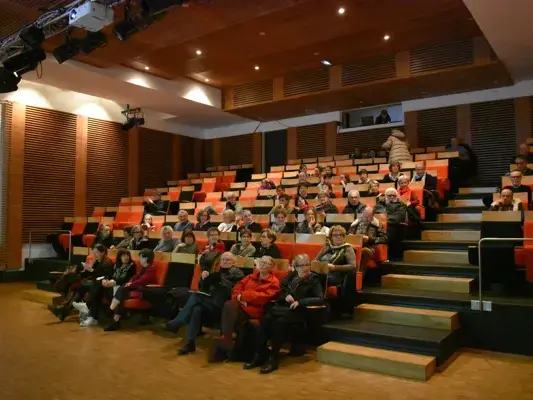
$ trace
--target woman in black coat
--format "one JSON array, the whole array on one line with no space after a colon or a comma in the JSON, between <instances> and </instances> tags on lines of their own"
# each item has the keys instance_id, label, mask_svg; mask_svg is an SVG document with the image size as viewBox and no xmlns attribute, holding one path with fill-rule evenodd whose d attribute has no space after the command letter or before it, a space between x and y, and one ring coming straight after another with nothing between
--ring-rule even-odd
<instances>
[{"instance_id":1,"label":"woman in black coat","mask_svg":"<svg viewBox=\"0 0 533 400\"><path fill-rule=\"evenodd\" d=\"M260 373L265 374L270 373L278 369L278 362L280 350L283 343L293 337L305 327L305 307L323 305L324 299L324 291L317 274L311 273L311 263L309 258L305 253L295 257L293 264L295 271L289 273L281 282L281 293L273 306L262 318L258 333L259 337L256 354L251 362L244 365L244 369L252 369L261 366ZM271 351L267 346L269 339L271 343Z\"/></svg>"}]
</instances>

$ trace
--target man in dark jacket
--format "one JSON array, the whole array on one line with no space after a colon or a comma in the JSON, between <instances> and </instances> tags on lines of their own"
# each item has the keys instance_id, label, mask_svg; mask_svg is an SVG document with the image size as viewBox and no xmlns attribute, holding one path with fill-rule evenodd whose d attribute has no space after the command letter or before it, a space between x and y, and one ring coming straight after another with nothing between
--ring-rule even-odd
<instances>
[{"instance_id":1,"label":"man in dark jacket","mask_svg":"<svg viewBox=\"0 0 533 400\"><path fill-rule=\"evenodd\" d=\"M362 213L351 225L348 233L352 235L363 235L363 245L360 264L358 270L364 274L366 271L367 264L370 259L375 253L375 246L379 244L387 244L387 236L382 225L377 218L374 217L375 212L373 207L366 207Z\"/></svg>"},{"instance_id":2,"label":"man in dark jacket","mask_svg":"<svg viewBox=\"0 0 533 400\"><path fill-rule=\"evenodd\" d=\"M181 326L187 323L186 345L178 351L178 355L184 355L195 351L195 340L201 330L202 324L202 320L206 319L218 323L221 315L222 309L226 301L230 299L232 290L236 283L241 280L244 276L243 272L235 265L235 260L233 254L229 252L224 252L220 258L220 270L210 273L204 270L200 284L201 291L192 293L182 310L179 312L178 316L164 325L165 329L174 333L178 331Z\"/></svg>"},{"instance_id":3,"label":"man in dark jacket","mask_svg":"<svg viewBox=\"0 0 533 400\"><path fill-rule=\"evenodd\" d=\"M242 214L243 220L243 226L239 228L239 232L243 229L248 229L253 233L259 233L263 230L262 229L261 225L258 223L253 221L253 216L251 211L249 210L244 210Z\"/></svg>"},{"instance_id":4,"label":"man in dark jacket","mask_svg":"<svg viewBox=\"0 0 533 400\"><path fill-rule=\"evenodd\" d=\"M325 192L319 192L317 198L319 200L320 204L316 207L316 211L319 213L324 214L338 214L338 208L332 203L330 199Z\"/></svg>"},{"instance_id":5,"label":"man in dark jacket","mask_svg":"<svg viewBox=\"0 0 533 400\"><path fill-rule=\"evenodd\" d=\"M357 215L363 212L366 207L366 205L360 202L360 194L358 190L351 190L348 194L348 203L342 211L342 214L354 214L354 218L357 218Z\"/></svg>"},{"instance_id":6,"label":"man in dark jacket","mask_svg":"<svg viewBox=\"0 0 533 400\"><path fill-rule=\"evenodd\" d=\"M533 176L533 170L529 168L528 169L527 163L528 165L527 157L523 155L518 155L515 160L516 166L516 170L520 171L521 172L523 176Z\"/></svg>"},{"instance_id":7,"label":"man in dark jacket","mask_svg":"<svg viewBox=\"0 0 533 400\"><path fill-rule=\"evenodd\" d=\"M168 201L163 201L161 197L161 193L155 191L153 199L147 198L145 206L145 212L154 215L166 215L168 207Z\"/></svg>"},{"instance_id":8,"label":"man in dark jacket","mask_svg":"<svg viewBox=\"0 0 533 400\"><path fill-rule=\"evenodd\" d=\"M376 208L380 207L387 213L387 235L389 246L389 254L391 259L396 259L401 258L402 253L401 244L405 234L407 206L399 200L397 191L393 188L389 188L385 190L384 196L379 196Z\"/></svg>"},{"instance_id":9,"label":"man in dark jacket","mask_svg":"<svg viewBox=\"0 0 533 400\"><path fill-rule=\"evenodd\" d=\"M437 188L437 178L433 176L426 172L426 168L424 162L420 162L415 165L415 173L412 178L411 182L423 182L425 190L431 191L435 191Z\"/></svg>"}]
</instances>

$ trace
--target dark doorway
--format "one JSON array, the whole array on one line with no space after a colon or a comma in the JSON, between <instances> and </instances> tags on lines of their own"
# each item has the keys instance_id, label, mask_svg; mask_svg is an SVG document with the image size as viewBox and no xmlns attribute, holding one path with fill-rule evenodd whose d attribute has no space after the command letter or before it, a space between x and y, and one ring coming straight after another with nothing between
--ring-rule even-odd
<instances>
[{"instance_id":1,"label":"dark doorway","mask_svg":"<svg viewBox=\"0 0 533 400\"><path fill-rule=\"evenodd\" d=\"M285 165L287 161L287 130L279 130L277 131L271 131L265 133L265 165L266 171L264 172L269 172L271 166Z\"/></svg>"}]
</instances>

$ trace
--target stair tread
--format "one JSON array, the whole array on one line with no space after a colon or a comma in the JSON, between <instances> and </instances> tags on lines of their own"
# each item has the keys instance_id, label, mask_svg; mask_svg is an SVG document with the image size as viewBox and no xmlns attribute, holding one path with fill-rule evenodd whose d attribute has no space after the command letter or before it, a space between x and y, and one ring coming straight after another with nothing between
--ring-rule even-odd
<instances>
[{"instance_id":1,"label":"stair tread","mask_svg":"<svg viewBox=\"0 0 533 400\"><path fill-rule=\"evenodd\" d=\"M456 254L468 254L468 251L462 250L455 250L449 249L451 250L407 250L403 253L407 252L416 253L430 253L437 254L435 253L443 254L441 253L447 254L451 253Z\"/></svg>"},{"instance_id":2,"label":"stair tread","mask_svg":"<svg viewBox=\"0 0 533 400\"><path fill-rule=\"evenodd\" d=\"M362 333L406 339L419 341L439 343L451 334L450 332L444 330L413 326L386 323L361 320L351 320L349 321L337 321L323 326L326 328L330 328Z\"/></svg>"},{"instance_id":3,"label":"stair tread","mask_svg":"<svg viewBox=\"0 0 533 400\"><path fill-rule=\"evenodd\" d=\"M402 243L414 244L421 243L436 243L434 244L441 243L450 243L467 244L471 244L473 245L478 243L478 241L472 240L448 240L450 241L442 240L403 240Z\"/></svg>"},{"instance_id":4,"label":"stair tread","mask_svg":"<svg viewBox=\"0 0 533 400\"><path fill-rule=\"evenodd\" d=\"M399 362L419 365L421 366L425 366L434 362L435 358L430 356L426 356L402 352L369 347L357 345L347 344L339 342L329 342L319 347L324 350L335 351L354 355L358 355L371 358L376 358Z\"/></svg>"},{"instance_id":5,"label":"stair tread","mask_svg":"<svg viewBox=\"0 0 533 400\"><path fill-rule=\"evenodd\" d=\"M420 308L404 307L383 305L373 304L364 303L356 307L356 314L357 310L366 309L364 310L386 311L423 315L439 317L454 317L457 313L453 311L447 311L427 309Z\"/></svg>"},{"instance_id":6,"label":"stair tread","mask_svg":"<svg viewBox=\"0 0 533 400\"><path fill-rule=\"evenodd\" d=\"M451 265L446 263L431 262L427 263L419 262L394 261L393 261L389 260L382 264L392 264L400 266L408 266L431 267L435 267L450 268ZM463 264L457 263L459 264L455 264L452 266L459 268L476 268L478 267L467 263Z\"/></svg>"},{"instance_id":7,"label":"stair tread","mask_svg":"<svg viewBox=\"0 0 533 400\"><path fill-rule=\"evenodd\" d=\"M469 283L474 280L471 278L453 277L431 276L414 275L396 274L387 274L386 277L391 277L397 279L415 279L419 280L438 281L445 281L462 282Z\"/></svg>"},{"instance_id":8,"label":"stair tread","mask_svg":"<svg viewBox=\"0 0 533 400\"><path fill-rule=\"evenodd\" d=\"M477 299L477 296L472 294L436 291L432 291L409 289L390 288L374 287L365 287L359 292L365 294L387 295L402 296L416 298L422 298L435 300L462 301L471 302L469 301Z\"/></svg>"}]
</instances>

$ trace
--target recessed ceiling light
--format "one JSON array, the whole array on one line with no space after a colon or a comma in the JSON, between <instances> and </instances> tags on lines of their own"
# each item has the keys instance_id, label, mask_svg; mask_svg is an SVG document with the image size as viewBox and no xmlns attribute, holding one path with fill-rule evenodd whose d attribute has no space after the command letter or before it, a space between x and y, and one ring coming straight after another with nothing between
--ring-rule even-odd
<instances>
[{"instance_id":1,"label":"recessed ceiling light","mask_svg":"<svg viewBox=\"0 0 533 400\"><path fill-rule=\"evenodd\" d=\"M257 65L256 64L254 68L256 71L260 69L261 68Z\"/></svg>"},{"instance_id":2,"label":"recessed ceiling light","mask_svg":"<svg viewBox=\"0 0 533 400\"><path fill-rule=\"evenodd\" d=\"M327 66L331 66L332 64L330 61L326 60L322 60L321 62L322 64Z\"/></svg>"},{"instance_id":3,"label":"recessed ceiling light","mask_svg":"<svg viewBox=\"0 0 533 400\"><path fill-rule=\"evenodd\" d=\"M206 78L205 77L204 82L208 83L210 81L208 80L210 79Z\"/></svg>"},{"instance_id":4,"label":"recessed ceiling light","mask_svg":"<svg viewBox=\"0 0 533 400\"><path fill-rule=\"evenodd\" d=\"M317 56L320 54L319 52L315 52L314 55Z\"/></svg>"},{"instance_id":5,"label":"recessed ceiling light","mask_svg":"<svg viewBox=\"0 0 533 400\"><path fill-rule=\"evenodd\" d=\"M385 34L383 38L386 42L387 41L391 38L390 37L387 33L386 36Z\"/></svg>"},{"instance_id":6,"label":"recessed ceiling light","mask_svg":"<svg viewBox=\"0 0 533 400\"><path fill-rule=\"evenodd\" d=\"M196 49L196 54L199 55L203 54L202 53L202 51L198 49L197 51Z\"/></svg>"},{"instance_id":7,"label":"recessed ceiling light","mask_svg":"<svg viewBox=\"0 0 533 400\"><path fill-rule=\"evenodd\" d=\"M266 35L266 32L262 31L263 32L259 32L259 35L264 36Z\"/></svg>"},{"instance_id":8,"label":"recessed ceiling light","mask_svg":"<svg viewBox=\"0 0 533 400\"><path fill-rule=\"evenodd\" d=\"M144 69L148 71L150 68L151 67L145 66Z\"/></svg>"},{"instance_id":9,"label":"recessed ceiling light","mask_svg":"<svg viewBox=\"0 0 533 400\"><path fill-rule=\"evenodd\" d=\"M343 15L345 12L345 8L341 7L338 9L338 14L341 15Z\"/></svg>"}]
</instances>

